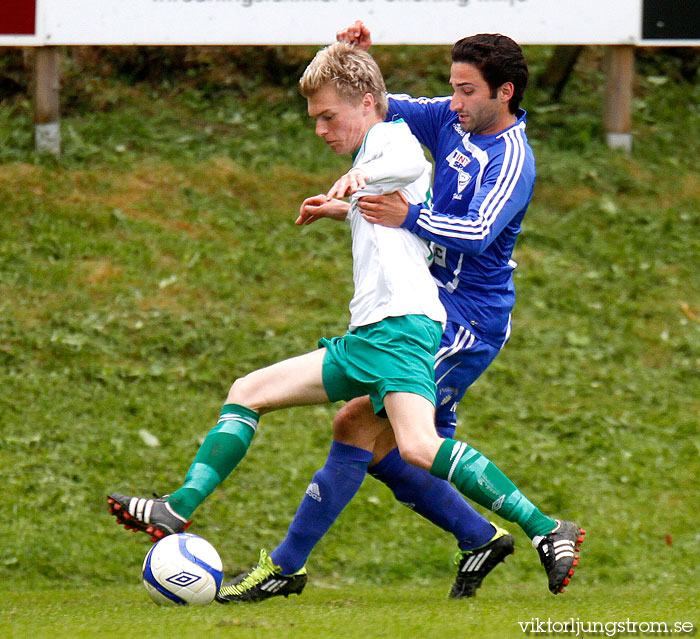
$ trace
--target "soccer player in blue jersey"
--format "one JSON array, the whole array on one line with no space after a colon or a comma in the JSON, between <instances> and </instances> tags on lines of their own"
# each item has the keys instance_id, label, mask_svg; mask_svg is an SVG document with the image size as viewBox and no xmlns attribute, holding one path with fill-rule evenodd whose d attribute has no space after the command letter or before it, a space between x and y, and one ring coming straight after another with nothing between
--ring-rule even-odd
<instances>
[{"instance_id":1,"label":"soccer player in blue jersey","mask_svg":"<svg viewBox=\"0 0 700 639\"><path fill-rule=\"evenodd\" d=\"M488 73L467 60L454 60L452 82L455 94L452 100L424 101L429 107L423 115L424 132L416 124L419 101L403 113L409 128L454 174L439 166L436 187L450 176L453 183L450 203L439 194L434 208L416 203L412 209L401 195L353 197L351 205L328 196L315 196L302 203L300 221L308 224L322 217L353 219L353 248L356 224L383 229L395 226L432 239L437 253L432 275L440 286L440 299L450 314L436 361L435 379L440 389L438 431L433 427L434 411L425 394L392 390L349 402L336 420L336 438L325 466L315 477L284 541L269 557L263 550L259 564L224 587L217 598L220 602L249 601L300 592L306 582L305 560L313 547L356 492L374 456L378 461L371 472L391 486L397 496L440 526L464 533L457 596L469 596L480 584L485 573L512 551L512 538L472 512L443 479L450 480L463 493L507 519L518 523L532 538L548 573L551 591L557 593L566 585L575 565L575 545L582 540L582 532L576 524L554 520L541 513L489 460L465 443L451 439L455 424L454 408L469 384L486 368L507 338L513 301L510 252L533 187L534 163L524 135L524 117L509 106L518 103L525 83L507 78L492 87L484 79ZM282 407L358 396L358 385L342 382L343 393L337 392L335 379L342 378L339 350L329 358L319 351L303 357L302 367L292 360L257 372L232 387L220 421L205 439L182 487L165 499L146 499L113 494L110 498L111 511L125 524L158 536L183 530L192 511L236 465L245 453L261 414ZM338 152L358 151L361 159L364 149L320 132L343 118L342 109L315 111L318 133ZM364 188L367 176L350 171L337 191L339 196ZM465 297L465 281L485 299L451 304L446 295ZM396 115L396 100L390 97L389 115ZM504 325L498 326L497 316L507 307ZM383 344L387 355L396 348L393 342ZM432 119L434 128L432 140L425 137ZM443 146L451 153L447 156L436 155ZM381 418L382 403L391 421ZM308 94L310 115L315 94ZM392 382L393 371L387 371L385 381ZM438 213L439 202L445 202L446 210ZM404 339L394 332L397 347ZM480 304L493 304L492 313ZM453 522L457 515L470 521ZM445 236L442 245L434 239ZM459 238L474 245L457 243Z\"/></svg>"},{"instance_id":2,"label":"soccer player in blue jersey","mask_svg":"<svg viewBox=\"0 0 700 639\"><path fill-rule=\"evenodd\" d=\"M536 164L525 132L526 114L519 106L529 76L520 46L502 35L479 35L462 39L453 46L451 73L452 97L420 98L389 94L388 120L402 118L435 158L435 170L432 205L409 205L400 194L362 197L358 205L366 220L381 225L406 228L431 242L435 258L431 269L449 318L434 367L438 393L436 428L441 437L452 438L456 425L456 408L466 391L494 359L510 336L512 310L515 300L512 251L533 191ZM346 403L334 420L334 441L324 468L316 473L282 543L267 557L268 571L258 566L239 578L247 580L238 600L249 601L287 593L286 578L302 567L312 549L357 490L368 465L358 461L361 449L375 454L368 472L385 483L398 499L440 527L454 534L459 544L458 573L450 597L472 597L486 575L514 549L512 537L477 514L442 477L453 480L457 468L465 469L465 480L456 484L463 494L507 520L518 523L532 540L547 574L551 593L560 593L571 578L584 532L573 522L555 520L542 514L490 460L466 444L446 445L432 467L434 475L406 463L399 454L392 429L375 413L366 397ZM370 32L360 21L338 34L338 38L368 49L371 44ZM312 221L324 216L335 217L343 202L311 201L307 207Z\"/></svg>"}]
</instances>

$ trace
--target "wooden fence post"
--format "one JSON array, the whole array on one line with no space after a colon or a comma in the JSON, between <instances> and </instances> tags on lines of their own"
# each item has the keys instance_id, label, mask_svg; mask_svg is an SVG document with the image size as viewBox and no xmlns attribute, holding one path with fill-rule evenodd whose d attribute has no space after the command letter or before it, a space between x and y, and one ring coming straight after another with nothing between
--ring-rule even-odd
<instances>
[{"instance_id":1,"label":"wooden fence post","mask_svg":"<svg viewBox=\"0 0 700 639\"><path fill-rule=\"evenodd\" d=\"M47 152L59 156L61 149L61 137L59 116L60 106L59 90L60 80L60 56L58 48L53 46L42 46L36 48L35 57L34 113L35 131L35 147L38 152Z\"/></svg>"},{"instance_id":2,"label":"wooden fence post","mask_svg":"<svg viewBox=\"0 0 700 639\"><path fill-rule=\"evenodd\" d=\"M607 73L604 118L604 125L606 133L607 143L610 148L620 148L629 153L632 147L631 120L633 84L634 76L634 57L635 47L631 45L616 45L607 47Z\"/></svg>"}]
</instances>

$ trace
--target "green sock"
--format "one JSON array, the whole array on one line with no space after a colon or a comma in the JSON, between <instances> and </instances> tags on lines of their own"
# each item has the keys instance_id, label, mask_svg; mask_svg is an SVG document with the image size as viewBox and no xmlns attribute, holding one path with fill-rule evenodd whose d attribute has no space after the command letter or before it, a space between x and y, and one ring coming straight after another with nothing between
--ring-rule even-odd
<instances>
[{"instance_id":1,"label":"green sock","mask_svg":"<svg viewBox=\"0 0 700 639\"><path fill-rule=\"evenodd\" d=\"M183 517L189 518L193 512L233 470L246 454L256 430L259 417L257 413L245 407L234 404L228 404L223 407L218 423L207 435L199 449L185 479L183 486L171 494L167 499L174 510Z\"/></svg>"},{"instance_id":2,"label":"green sock","mask_svg":"<svg viewBox=\"0 0 700 639\"><path fill-rule=\"evenodd\" d=\"M478 451L470 447L465 443L449 439L445 439L436 456L430 471L433 475L452 482L462 494L507 520L518 524L531 539L535 536L546 534L556 527L556 521L542 514L492 462Z\"/></svg>"}]
</instances>

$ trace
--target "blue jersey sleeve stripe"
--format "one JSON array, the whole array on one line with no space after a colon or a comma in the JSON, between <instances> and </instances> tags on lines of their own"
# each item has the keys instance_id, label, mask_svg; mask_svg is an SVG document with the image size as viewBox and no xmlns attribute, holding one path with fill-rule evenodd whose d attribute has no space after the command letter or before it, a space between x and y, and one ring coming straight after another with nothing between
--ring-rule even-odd
<instances>
[{"instance_id":1,"label":"blue jersey sleeve stripe","mask_svg":"<svg viewBox=\"0 0 700 639\"><path fill-rule=\"evenodd\" d=\"M515 187L522 172L525 157L524 146L520 135L513 135L514 131L510 131L508 135L504 136L506 143L507 153L511 154L510 162L504 163L502 169L500 179L504 172L507 172L501 187L492 199L490 204L485 209L486 203L482 204L481 210L485 210L484 218L492 222L502 210L506 203L508 203Z\"/></svg>"}]
</instances>

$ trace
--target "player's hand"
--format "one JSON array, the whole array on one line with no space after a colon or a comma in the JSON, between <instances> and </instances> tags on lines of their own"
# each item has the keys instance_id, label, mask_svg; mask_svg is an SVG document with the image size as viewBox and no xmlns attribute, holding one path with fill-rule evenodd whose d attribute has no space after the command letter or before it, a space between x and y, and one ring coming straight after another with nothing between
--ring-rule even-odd
<instances>
[{"instance_id":1,"label":"player's hand","mask_svg":"<svg viewBox=\"0 0 700 639\"><path fill-rule=\"evenodd\" d=\"M361 20L357 20L353 25L337 32L336 37L338 41L352 44L366 51L369 50L372 43L371 39L370 30L365 26Z\"/></svg>"},{"instance_id":2,"label":"player's hand","mask_svg":"<svg viewBox=\"0 0 700 639\"><path fill-rule=\"evenodd\" d=\"M322 218L328 218L341 221L346 218L350 207L349 203L336 199L329 198L327 195L320 194L305 199L300 208L300 213L295 222L296 225L308 225Z\"/></svg>"},{"instance_id":3,"label":"player's hand","mask_svg":"<svg viewBox=\"0 0 700 639\"><path fill-rule=\"evenodd\" d=\"M363 170L359 168L353 168L335 182L326 195L330 198L342 198L366 187L366 176Z\"/></svg>"},{"instance_id":4,"label":"player's hand","mask_svg":"<svg viewBox=\"0 0 700 639\"><path fill-rule=\"evenodd\" d=\"M401 193L397 191L389 194L379 195L370 195L362 197L358 201L359 210L364 219L372 223L388 227L397 228L401 226L408 216L409 206L407 201Z\"/></svg>"}]
</instances>

